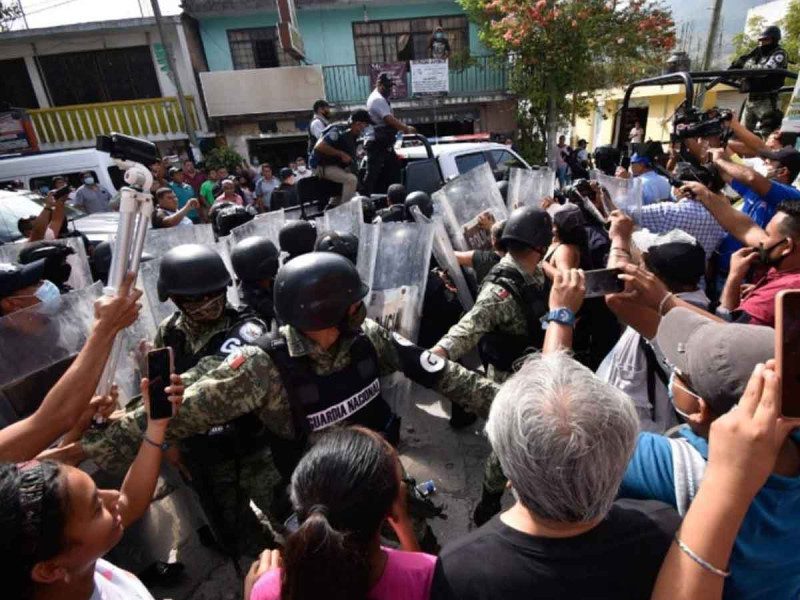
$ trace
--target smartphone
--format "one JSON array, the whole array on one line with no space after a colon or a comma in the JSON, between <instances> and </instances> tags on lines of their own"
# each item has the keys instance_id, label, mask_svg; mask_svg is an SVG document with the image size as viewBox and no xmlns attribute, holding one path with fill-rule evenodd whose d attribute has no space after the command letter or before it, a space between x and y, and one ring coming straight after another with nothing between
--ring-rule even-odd
<instances>
[{"instance_id":1,"label":"smartphone","mask_svg":"<svg viewBox=\"0 0 800 600\"><path fill-rule=\"evenodd\" d=\"M776 295L776 318L775 322L776 340L775 354L777 372L781 375L782 389L782 412L785 417L800 418L800 289L794 290L783 290Z\"/></svg>"},{"instance_id":2,"label":"smartphone","mask_svg":"<svg viewBox=\"0 0 800 600\"><path fill-rule=\"evenodd\" d=\"M624 281L618 278L622 271L618 268L591 270L585 272L585 283L586 291L585 298L593 298L624 291Z\"/></svg>"},{"instance_id":3,"label":"smartphone","mask_svg":"<svg viewBox=\"0 0 800 600\"><path fill-rule=\"evenodd\" d=\"M68 186L64 186L54 192L54 198L58 200L63 198L69 195L72 189Z\"/></svg>"},{"instance_id":4,"label":"smartphone","mask_svg":"<svg viewBox=\"0 0 800 600\"><path fill-rule=\"evenodd\" d=\"M173 405L164 389L170 384L170 376L174 369L173 349L169 347L150 350L147 355L147 377L149 381L150 409L150 418L155 420L173 417Z\"/></svg>"}]
</instances>

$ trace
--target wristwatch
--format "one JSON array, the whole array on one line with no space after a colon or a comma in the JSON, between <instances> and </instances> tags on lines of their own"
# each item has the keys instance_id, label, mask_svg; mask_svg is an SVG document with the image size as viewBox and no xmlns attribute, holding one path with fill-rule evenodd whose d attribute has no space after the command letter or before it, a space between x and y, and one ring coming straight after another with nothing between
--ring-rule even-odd
<instances>
[{"instance_id":1,"label":"wristwatch","mask_svg":"<svg viewBox=\"0 0 800 600\"><path fill-rule=\"evenodd\" d=\"M555 322L566 326L573 327L575 323L576 319L575 313L571 309L564 307L552 309L541 318L542 328L545 329L550 322Z\"/></svg>"}]
</instances>

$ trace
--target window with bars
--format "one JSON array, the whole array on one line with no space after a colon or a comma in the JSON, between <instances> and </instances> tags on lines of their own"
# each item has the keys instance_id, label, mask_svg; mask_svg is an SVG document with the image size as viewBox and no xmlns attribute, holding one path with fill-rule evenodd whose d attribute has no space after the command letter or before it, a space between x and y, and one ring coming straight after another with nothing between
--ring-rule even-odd
<instances>
[{"instance_id":1,"label":"window with bars","mask_svg":"<svg viewBox=\"0 0 800 600\"><path fill-rule=\"evenodd\" d=\"M369 64L399 62L429 58L429 47L434 30L438 27L442 28L448 39L451 56L468 53L469 47L468 20L464 15L395 20L372 21L353 23L353 33L356 60L359 74L369 74Z\"/></svg>"},{"instance_id":2,"label":"window with bars","mask_svg":"<svg viewBox=\"0 0 800 600\"><path fill-rule=\"evenodd\" d=\"M272 27L231 30L227 32L234 70L278 67L283 66L295 66L299 64L297 60L292 57L283 50L278 39L277 29Z\"/></svg>"}]
</instances>

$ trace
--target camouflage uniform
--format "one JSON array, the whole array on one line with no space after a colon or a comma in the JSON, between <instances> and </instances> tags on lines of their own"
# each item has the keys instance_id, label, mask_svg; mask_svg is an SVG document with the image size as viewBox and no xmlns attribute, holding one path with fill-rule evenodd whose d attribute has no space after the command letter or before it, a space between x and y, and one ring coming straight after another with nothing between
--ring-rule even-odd
<instances>
[{"instance_id":1,"label":"camouflage uniform","mask_svg":"<svg viewBox=\"0 0 800 600\"><path fill-rule=\"evenodd\" d=\"M746 102L745 125L748 129L764 137L779 127L783 118L783 114L778 104L778 91L784 84L784 76L771 76L763 79L753 79L750 83L750 93ZM788 60L786 51L779 45L767 53L754 51L743 64L743 68L752 69L788 69Z\"/></svg>"},{"instance_id":2,"label":"camouflage uniform","mask_svg":"<svg viewBox=\"0 0 800 600\"><path fill-rule=\"evenodd\" d=\"M182 454L192 474L193 484L204 501L220 541L229 548L242 548L247 554L254 555L273 542L271 532L257 519L250 506L250 500L268 517L272 516L271 506L281 479L274 464L269 446L263 446L250 450L243 445L221 437L212 438L218 443L212 445L206 436L198 436L197 440L189 440L181 444ZM223 336L241 323L251 326L251 337L263 334L267 329L257 330L258 325L264 326L250 314L227 307L222 317L216 321L196 323L188 319L180 312L166 319L159 325L154 342L155 348L175 344L175 332L181 332L182 347L173 347L176 357L176 370L183 371L191 365L191 370L183 375L183 381L188 387L199 374L219 366L230 351L240 348L239 339L232 343L230 337L224 341L222 348L207 348L219 336ZM197 361L197 356L209 351L216 352L209 356L204 356ZM227 447L223 453L217 447L220 442Z\"/></svg>"},{"instance_id":3,"label":"camouflage uniform","mask_svg":"<svg viewBox=\"0 0 800 600\"><path fill-rule=\"evenodd\" d=\"M259 347L247 345L232 354L223 362L215 366L205 361L181 376L188 385L180 413L168 424L167 441L172 442L200 433L248 413L254 413L272 434L285 440L295 439L296 435L287 393L277 368L270 356ZM146 423L145 411L140 407L124 416L101 431L89 431L81 441L87 456L105 469L122 470L130 464L138 450ZM453 362L446 361L432 389L485 418L499 385ZM349 364L352 337L343 337L327 352L289 325L279 329L286 340L290 357L310 357L314 372L321 375L337 372ZM391 333L368 318L362 326L362 330L376 350L381 377L402 370L403 364Z\"/></svg>"}]
</instances>

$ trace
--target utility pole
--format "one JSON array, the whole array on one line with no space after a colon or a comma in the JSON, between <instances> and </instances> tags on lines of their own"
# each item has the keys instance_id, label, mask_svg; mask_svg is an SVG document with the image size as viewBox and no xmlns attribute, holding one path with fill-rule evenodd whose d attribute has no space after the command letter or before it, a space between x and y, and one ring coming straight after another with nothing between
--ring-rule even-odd
<instances>
[{"instance_id":1,"label":"utility pole","mask_svg":"<svg viewBox=\"0 0 800 600\"><path fill-rule=\"evenodd\" d=\"M22 4L22 0L17 0L17 4L19 8L25 27L25 29L30 29L29 26L23 5Z\"/></svg>"},{"instance_id":2,"label":"utility pole","mask_svg":"<svg viewBox=\"0 0 800 600\"><path fill-rule=\"evenodd\" d=\"M173 75L173 79L176 89L178 101L184 124L184 129L188 136L190 143L196 146L197 142L194 130L193 130L185 97L179 75L176 70L174 57L170 51L166 39L160 8L157 0L151 0L154 17L158 28L159 34L169 69ZM192 154L191 147L188 154Z\"/></svg>"},{"instance_id":3,"label":"utility pole","mask_svg":"<svg viewBox=\"0 0 800 600\"><path fill-rule=\"evenodd\" d=\"M705 71L710 70L714 52L714 48L717 38L720 23L720 19L723 0L714 0L713 10L710 27L707 38L705 51L703 59L702 68Z\"/></svg>"}]
</instances>

